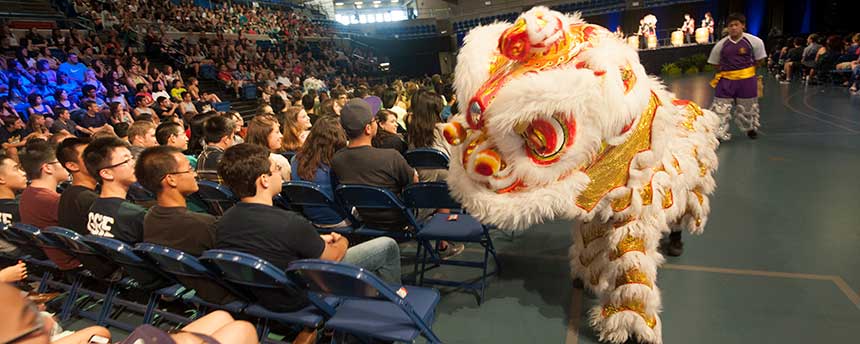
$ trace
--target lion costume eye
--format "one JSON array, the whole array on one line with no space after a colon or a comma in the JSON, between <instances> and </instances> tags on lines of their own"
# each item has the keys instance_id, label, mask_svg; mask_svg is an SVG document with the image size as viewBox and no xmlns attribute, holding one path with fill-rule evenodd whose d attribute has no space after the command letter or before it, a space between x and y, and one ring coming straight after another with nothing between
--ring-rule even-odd
<instances>
[{"instance_id":1,"label":"lion costume eye","mask_svg":"<svg viewBox=\"0 0 860 344\"><path fill-rule=\"evenodd\" d=\"M542 165L547 165L556 162L561 156L565 148L571 146L574 142L576 127L575 120L571 117L566 120L559 114L547 119L542 118L534 120L526 126L518 126L517 131L523 139L525 143L527 155L537 164Z\"/></svg>"}]
</instances>

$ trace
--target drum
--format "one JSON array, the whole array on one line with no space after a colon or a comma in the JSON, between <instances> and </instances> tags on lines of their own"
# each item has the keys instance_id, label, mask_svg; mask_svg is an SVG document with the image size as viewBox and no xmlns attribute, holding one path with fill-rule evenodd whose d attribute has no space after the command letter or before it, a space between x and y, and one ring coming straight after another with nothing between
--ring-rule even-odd
<instances>
[{"instance_id":1,"label":"drum","mask_svg":"<svg viewBox=\"0 0 860 344\"><path fill-rule=\"evenodd\" d=\"M684 43L684 36L683 31L679 30L672 32L670 41L671 41L672 46L679 47L677 46L682 46Z\"/></svg>"},{"instance_id":2,"label":"drum","mask_svg":"<svg viewBox=\"0 0 860 344\"><path fill-rule=\"evenodd\" d=\"M709 39L709 33L707 28L702 27L695 30L695 38L696 42L700 44L704 44L708 43Z\"/></svg>"},{"instance_id":3,"label":"drum","mask_svg":"<svg viewBox=\"0 0 860 344\"><path fill-rule=\"evenodd\" d=\"M650 49L656 49L658 44L657 37L656 35L651 35L647 37L647 48Z\"/></svg>"},{"instance_id":4,"label":"drum","mask_svg":"<svg viewBox=\"0 0 860 344\"><path fill-rule=\"evenodd\" d=\"M638 49L639 47L639 35L632 35L627 38L627 44L631 47L635 49Z\"/></svg>"}]
</instances>

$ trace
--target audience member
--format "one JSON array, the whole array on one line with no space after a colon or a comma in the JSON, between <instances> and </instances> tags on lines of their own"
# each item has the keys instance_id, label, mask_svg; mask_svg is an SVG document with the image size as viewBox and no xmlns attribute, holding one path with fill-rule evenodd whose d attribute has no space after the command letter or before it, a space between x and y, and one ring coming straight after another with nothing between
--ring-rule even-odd
<instances>
[{"instance_id":1,"label":"audience member","mask_svg":"<svg viewBox=\"0 0 860 344\"><path fill-rule=\"evenodd\" d=\"M72 175L72 184L64 189L60 197L58 211L58 220L59 226L70 229L82 235L90 234L87 226L89 210L93 203L98 197L96 191L97 181L87 170L82 155L91 139L85 138L68 138L60 143L57 147L57 157L61 165Z\"/></svg>"},{"instance_id":2,"label":"audience member","mask_svg":"<svg viewBox=\"0 0 860 344\"><path fill-rule=\"evenodd\" d=\"M132 244L140 242L143 236L143 220L146 210L126 200L127 192L131 185L136 182L134 171L135 158L129 149L129 144L115 137L104 137L93 140L84 151L84 159L86 168L101 184L101 192L99 196L93 203L88 214L87 228L91 234L113 238Z\"/></svg>"},{"instance_id":3,"label":"audience member","mask_svg":"<svg viewBox=\"0 0 860 344\"><path fill-rule=\"evenodd\" d=\"M198 157L197 172L200 179L216 182L221 182L218 173L218 163L224 151L235 143L233 142L235 123L231 120L223 116L216 115L206 119L203 123L203 138L206 145Z\"/></svg>"},{"instance_id":4,"label":"audience member","mask_svg":"<svg viewBox=\"0 0 860 344\"><path fill-rule=\"evenodd\" d=\"M283 138L278 123L273 116L260 115L253 118L249 124L248 131L246 135L247 143L257 145L265 148L270 151L270 158L277 164L283 180L290 180L290 163L287 158L277 152L281 150L282 138Z\"/></svg>"}]
</instances>

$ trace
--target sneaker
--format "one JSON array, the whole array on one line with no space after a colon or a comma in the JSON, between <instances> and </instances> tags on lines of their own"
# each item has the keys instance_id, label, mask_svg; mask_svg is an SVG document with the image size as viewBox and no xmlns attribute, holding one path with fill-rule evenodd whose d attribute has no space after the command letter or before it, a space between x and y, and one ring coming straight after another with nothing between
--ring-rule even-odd
<instances>
[{"instance_id":1,"label":"sneaker","mask_svg":"<svg viewBox=\"0 0 860 344\"><path fill-rule=\"evenodd\" d=\"M464 251L465 247L464 243L452 243L448 242L446 249L439 249L439 254L442 259L448 259L456 256L460 254Z\"/></svg>"},{"instance_id":2,"label":"sneaker","mask_svg":"<svg viewBox=\"0 0 860 344\"><path fill-rule=\"evenodd\" d=\"M785 80L780 80L779 83L782 84L790 84L791 82L792 81L787 79Z\"/></svg>"},{"instance_id":3,"label":"sneaker","mask_svg":"<svg viewBox=\"0 0 860 344\"><path fill-rule=\"evenodd\" d=\"M757 131L755 130L751 130L747 132L747 135L749 138L754 140L757 139Z\"/></svg>"}]
</instances>

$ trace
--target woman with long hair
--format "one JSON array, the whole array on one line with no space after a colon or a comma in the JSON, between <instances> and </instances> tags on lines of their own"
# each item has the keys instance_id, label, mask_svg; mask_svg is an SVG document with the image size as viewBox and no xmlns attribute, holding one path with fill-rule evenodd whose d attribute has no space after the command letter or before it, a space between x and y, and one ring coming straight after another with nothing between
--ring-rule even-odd
<instances>
[{"instance_id":1,"label":"woman with long hair","mask_svg":"<svg viewBox=\"0 0 860 344\"><path fill-rule=\"evenodd\" d=\"M25 135L29 135L33 133L44 136L47 140L51 135L50 131L46 124L46 120L44 116L40 114L34 114L29 117L26 127L25 131Z\"/></svg>"},{"instance_id":2,"label":"woman with long hair","mask_svg":"<svg viewBox=\"0 0 860 344\"><path fill-rule=\"evenodd\" d=\"M247 143L264 147L270 151L270 158L278 165L284 181L289 181L291 172L290 163L283 155L277 153L281 148L281 143L283 136L280 130L279 124L273 116L260 115L255 117L250 121L245 139Z\"/></svg>"},{"instance_id":3,"label":"woman with long hair","mask_svg":"<svg viewBox=\"0 0 860 344\"><path fill-rule=\"evenodd\" d=\"M285 112L285 117L283 123L283 135L282 150L289 152L296 152L303 145L311 127L310 117L302 107L288 107Z\"/></svg>"},{"instance_id":4,"label":"woman with long hair","mask_svg":"<svg viewBox=\"0 0 860 344\"><path fill-rule=\"evenodd\" d=\"M440 151L447 156L450 156L450 146L444 138L443 133L444 124L441 119L440 114L443 108L442 99L433 91L420 90L413 96L411 104L411 113L406 123L407 127L406 137L409 149L422 148L432 148ZM447 170L419 170L419 176L422 181L434 181L443 180L447 175Z\"/></svg>"},{"instance_id":5,"label":"woman with long hair","mask_svg":"<svg viewBox=\"0 0 860 344\"><path fill-rule=\"evenodd\" d=\"M130 113L121 106L123 105L118 102L109 102L109 108L110 112L109 119L111 122L111 124L126 123L133 124L134 120Z\"/></svg>"},{"instance_id":6,"label":"woman with long hair","mask_svg":"<svg viewBox=\"0 0 860 344\"><path fill-rule=\"evenodd\" d=\"M28 96L27 98L29 105L26 110L29 118L35 115L42 115L48 117L53 117L54 115L51 107L43 103L43 99L41 95L33 93Z\"/></svg>"},{"instance_id":7,"label":"woman with long hair","mask_svg":"<svg viewBox=\"0 0 860 344\"><path fill-rule=\"evenodd\" d=\"M375 120L376 120L379 126L379 130L372 140L372 146L378 148L386 148L398 150L402 155L407 150L407 146L401 137L397 132L398 128L398 117L396 113L390 110L383 109L377 112Z\"/></svg>"},{"instance_id":8,"label":"woman with long hair","mask_svg":"<svg viewBox=\"0 0 860 344\"><path fill-rule=\"evenodd\" d=\"M306 144L301 147L292 162L292 179L312 182L318 185L321 191L334 198L333 191L337 181L330 168L331 160L335 152L347 146L347 138L337 117L323 117L318 119L307 137ZM327 228L334 228L349 225L348 221L340 214L326 207L303 207L303 214L318 227Z\"/></svg>"}]
</instances>

